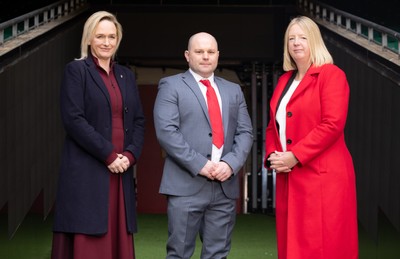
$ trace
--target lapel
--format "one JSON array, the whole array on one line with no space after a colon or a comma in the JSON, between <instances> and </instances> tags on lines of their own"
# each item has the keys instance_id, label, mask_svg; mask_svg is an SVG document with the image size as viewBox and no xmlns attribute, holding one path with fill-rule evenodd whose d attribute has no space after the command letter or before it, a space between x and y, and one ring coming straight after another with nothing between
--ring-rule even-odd
<instances>
[{"instance_id":1,"label":"lapel","mask_svg":"<svg viewBox=\"0 0 400 259\"><path fill-rule=\"evenodd\" d=\"M290 87L290 86L293 82L296 75L295 71L292 71L292 73L289 78L289 79L286 83L284 88L283 89L281 95L280 93L280 97L276 105L276 108L279 107L281 101L284 96L287 92Z\"/></svg>"},{"instance_id":2,"label":"lapel","mask_svg":"<svg viewBox=\"0 0 400 259\"><path fill-rule=\"evenodd\" d=\"M88 70L91 76L97 87L99 87L102 92L106 98L110 106L110 99L108 91L97 69L96 65L93 61L91 57L90 56L84 60L88 68Z\"/></svg>"},{"instance_id":3,"label":"lapel","mask_svg":"<svg viewBox=\"0 0 400 259\"><path fill-rule=\"evenodd\" d=\"M229 116L229 97L230 93L229 88L224 82L220 77L214 76L214 80L218 88L220 95L222 104L221 105L222 116L224 131L224 136L226 136L228 124Z\"/></svg>"},{"instance_id":4,"label":"lapel","mask_svg":"<svg viewBox=\"0 0 400 259\"><path fill-rule=\"evenodd\" d=\"M211 127L211 124L209 118L207 106L203 95L198 85L198 84L192 74L191 74L188 69L186 72L182 74L182 79L184 83L188 86L195 95L203 111L203 112L207 119Z\"/></svg>"},{"instance_id":5,"label":"lapel","mask_svg":"<svg viewBox=\"0 0 400 259\"><path fill-rule=\"evenodd\" d=\"M126 95L127 87L127 76L123 71L119 65L115 64L113 65L114 71L114 75L118 84L121 94L123 102L124 100Z\"/></svg>"},{"instance_id":6,"label":"lapel","mask_svg":"<svg viewBox=\"0 0 400 259\"><path fill-rule=\"evenodd\" d=\"M220 78L214 75L214 81L218 88L220 94L222 105L221 103L222 116L224 131L224 135L226 135L228 125L229 115L229 99L228 97L230 93L229 88ZM196 97L211 128L211 123L209 117L207 105L205 101L204 97L195 79L188 69L182 76L182 79L187 86L192 90Z\"/></svg>"},{"instance_id":7,"label":"lapel","mask_svg":"<svg viewBox=\"0 0 400 259\"><path fill-rule=\"evenodd\" d=\"M288 101L290 102L294 101L300 94L308 88L310 84L314 84L314 81L316 77L316 75L318 75L321 69L321 65L320 67L315 67L313 64L307 71L305 75L296 89L293 94L290 100Z\"/></svg>"},{"instance_id":8,"label":"lapel","mask_svg":"<svg viewBox=\"0 0 400 259\"><path fill-rule=\"evenodd\" d=\"M282 75L276 87L272 99L271 97L270 105L271 111L275 117L275 115L278 107L278 105L284 94L286 86L288 85L288 82L294 73L294 70L292 70Z\"/></svg>"},{"instance_id":9,"label":"lapel","mask_svg":"<svg viewBox=\"0 0 400 259\"><path fill-rule=\"evenodd\" d=\"M282 75L282 79L277 86L276 90L276 95L271 101L271 109L274 115L282 98L287 91L293 81L296 71L292 70ZM321 67L311 66L308 70L298 86L291 97L289 103L294 101L300 94L308 88L308 86L314 82L316 75L320 74Z\"/></svg>"}]
</instances>

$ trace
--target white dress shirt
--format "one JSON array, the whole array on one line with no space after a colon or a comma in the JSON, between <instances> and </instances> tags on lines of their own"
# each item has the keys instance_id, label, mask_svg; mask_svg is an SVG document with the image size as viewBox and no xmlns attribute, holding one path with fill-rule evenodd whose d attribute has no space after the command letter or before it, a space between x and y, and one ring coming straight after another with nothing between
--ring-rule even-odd
<instances>
[{"instance_id":1,"label":"white dress shirt","mask_svg":"<svg viewBox=\"0 0 400 259\"><path fill-rule=\"evenodd\" d=\"M279 126L279 132L280 140L282 145L283 151L286 151L286 108L289 101L293 93L299 85L300 81L294 80L293 81L285 95L282 99L279 105L276 115L276 121L278 122Z\"/></svg>"}]
</instances>

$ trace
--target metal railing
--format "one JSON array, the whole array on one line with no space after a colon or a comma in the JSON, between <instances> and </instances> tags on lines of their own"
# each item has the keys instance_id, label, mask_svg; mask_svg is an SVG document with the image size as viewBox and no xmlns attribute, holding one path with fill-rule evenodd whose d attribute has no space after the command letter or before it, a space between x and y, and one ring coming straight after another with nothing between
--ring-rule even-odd
<instances>
[{"instance_id":1,"label":"metal railing","mask_svg":"<svg viewBox=\"0 0 400 259\"><path fill-rule=\"evenodd\" d=\"M85 0L63 0L65 1L60 1L42 8L23 15L13 19L7 21L0 24L0 46L5 42L15 38L40 26L48 23L75 11L81 8L87 1Z\"/></svg>"},{"instance_id":2,"label":"metal railing","mask_svg":"<svg viewBox=\"0 0 400 259\"><path fill-rule=\"evenodd\" d=\"M400 60L400 33L388 28L343 11L337 9L318 1L310 0L297 0L297 6L310 15L318 19L321 19L333 25L346 29L346 30L366 39L370 42L381 47L382 51L388 50L396 54Z\"/></svg>"}]
</instances>

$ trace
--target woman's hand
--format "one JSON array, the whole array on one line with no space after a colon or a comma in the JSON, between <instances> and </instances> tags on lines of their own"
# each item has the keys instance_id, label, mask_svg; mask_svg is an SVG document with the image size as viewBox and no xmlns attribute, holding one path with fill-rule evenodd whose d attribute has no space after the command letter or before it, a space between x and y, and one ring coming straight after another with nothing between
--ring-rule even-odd
<instances>
[{"instance_id":1,"label":"woman's hand","mask_svg":"<svg viewBox=\"0 0 400 259\"><path fill-rule=\"evenodd\" d=\"M118 156L109 166L108 164L108 169L113 173L122 173L126 171L129 168L130 164L129 159L125 156L121 154L118 154Z\"/></svg>"},{"instance_id":2,"label":"woman's hand","mask_svg":"<svg viewBox=\"0 0 400 259\"><path fill-rule=\"evenodd\" d=\"M292 152L280 152L276 151L270 155L268 159L269 160L271 165L270 168L275 170L278 173L286 173L291 172L292 168L299 162Z\"/></svg>"}]
</instances>

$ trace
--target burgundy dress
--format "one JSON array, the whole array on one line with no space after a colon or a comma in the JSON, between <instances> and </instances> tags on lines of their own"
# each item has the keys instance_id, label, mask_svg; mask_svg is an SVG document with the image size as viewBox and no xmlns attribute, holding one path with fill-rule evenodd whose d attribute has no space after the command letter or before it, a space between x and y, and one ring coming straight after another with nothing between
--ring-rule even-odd
<instances>
[{"instance_id":1,"label":"burgundy dress","mask_svg":"<svg viewBox=\"0 0 400 259\"><path fill-rule=\"evenodd\" d=\"M108 223L108 230L106 234L101 236L94 236L82 234L58 233L53 233L52 259L131 259L135 258L133 240L133 235L128 233L126 225L126 218L122 180L122 174L114 174L110 172L110 181ZM123 124L123 105L121 93L114 75L112 66L108 75L99 65L98 70L108 90L111 102L112 116L112 142L115 148L115 153L122 153L128 157L132 165L135 159L130 152L123 152L124 135ZM109 158L112 158L110 162L114 160L115 154L111 154ZM98 65L96 58L93 58L96 64Z\"/></svg>"}]
</instances>

